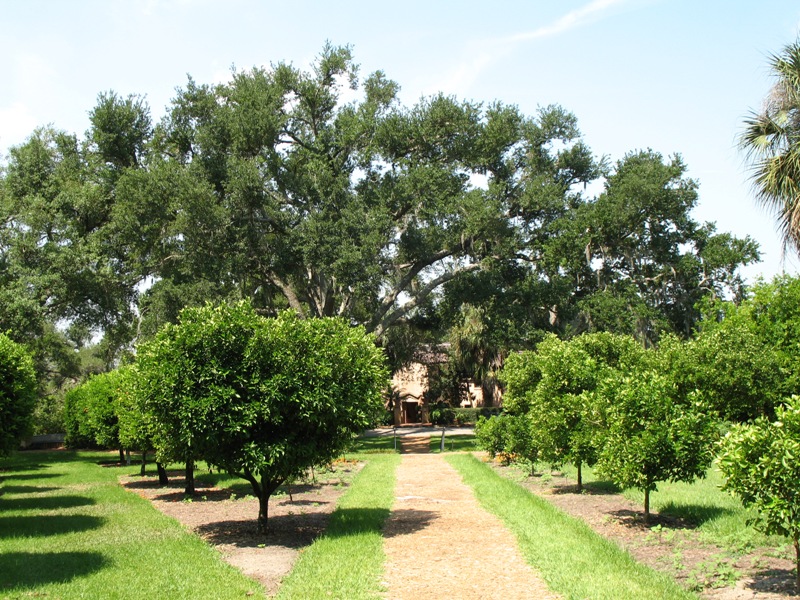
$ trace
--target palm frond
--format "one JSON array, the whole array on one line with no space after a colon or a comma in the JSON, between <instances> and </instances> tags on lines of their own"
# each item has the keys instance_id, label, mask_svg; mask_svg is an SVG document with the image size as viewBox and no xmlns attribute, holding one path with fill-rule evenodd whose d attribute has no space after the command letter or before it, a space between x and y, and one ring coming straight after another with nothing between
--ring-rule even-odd
<instances>
[{"instance_id":1,"label":"palm frond","mask_svg":"<svg viewBox=\"0 0 800 600\"><path fill-rule=\"evenodd\" d=\"M770 91L760 112L751 112L744 120L744 128L738 140L750 164L750 176L754 186L756 200L764 208L775 215L784 246L784 253L790 248L800 254L800 39L770 58L770 66L777 81Z\"/></svg>"}]
</instances>

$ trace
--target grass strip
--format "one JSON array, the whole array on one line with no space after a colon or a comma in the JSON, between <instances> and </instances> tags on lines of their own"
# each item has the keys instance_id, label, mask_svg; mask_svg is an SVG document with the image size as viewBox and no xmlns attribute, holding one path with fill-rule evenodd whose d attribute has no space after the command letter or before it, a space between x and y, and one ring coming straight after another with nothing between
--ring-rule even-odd
<instances>
[{"instance_id":1,"label":"grass strip","mask_svg":"<svg viewBox=\"0 0 800 600\"><path fill-rule=\"evenodd\" d=\"M121 488L117 481L119 475L137 473L139 468L105 465L113 454L62 451L50 453L20 453L0 463L0 598L41 597L61 598L150 599L204 598L227 599L264 596L261 586L224 562L219 554L172 519L161 514L146 500Z\"/></svg>"},{"instance_id":2,"label":"grass strip","mask_svg":"<svg viewBox=\"0 0 800 600\"><path fill-rule=\"evenodd\" d=\"M401 457L395 454L372 454L363 456L368 462L339 501L325 533L304 551L290 574L281 585L277 598L282 599L324 600L337 599L359 600L380 598L382 590L380 583L384 562L382 527L389 514L394 499L395 471Z\"/></svg>"},{"instance_id":3,"label":"grass strip","mask_svg":"<svg viewBox=\"0 0 800 600\"><path fill-rule=\"evenodd\" d=\"M787 537L776 535L768 536L754 529L749 522L757 516L755 510L744 508L738 499L719 489L724 481L716 467L712 466L707 472L705 478L696 480L690 483L680 482L659 482L657 491L651 493L651 509L658 514L681 518L695 526L697 531L705 541L736 552L743 552L760 547L783 547L791 543ZM634 489L624 491L624 496L641 506L643 502L643 493Z\"/></svg>"},{"instance_id":4,"label":"grass strip","mask_svg":"<svg viewBox=\"0 0 800 600\"><path fill-rule=\"evenodd\" d=\"M789 558L793 555L788 537L776 535L768 536L755 530L749 523L756 515L755 510L744 508L738 499L720 489L724 481L716 466L712 466L707 470L705 478L697 479L690 483L682 482L659 482L657 490L650 494L651 511L660 515L683 519L703 541L740 554L761 547L773 547L782 552L791 550ZM586 488L606 493L619 493L639 506L638 510L643 510L643 493L635 489L621 490L611 482L597 478L592 468L584 466L583 479ZM576 480L576 470L572 465L566 464L560 468L566 478ZM549 466L541 463L538 468L546 473Z\"/></svg>"},{"instance_id":5,"label":"grass strip","mask_svg":"<svg viewBox=\"0 0 800 600\"><path fill-rule=\"evenodd\" d=\"M478 450L474 434L446 434L444 452L473 452ZM441 453L441 433L439 432L431 435L430 446L430 453Z\"/></svg>"},{"instance_id":6,"label":"grass strip","mask_svg":"<svg viewBox=\"0 0 800 600\"><path fill-rule=\"evenodd\" d=\"M541 575L551 589L567 598L581 599L638 600L642 598L659 599L685 599L697 597L681 588L667 576L638 563L618 546L595 533L583 522L568 516L546 501L537 497L515 483L499 476L488 466L469 454L450 454L445 459L460 472L465 482L472 487L481 505L500 519L516 537L523 556Z\"/></svg>"}]
</instances>

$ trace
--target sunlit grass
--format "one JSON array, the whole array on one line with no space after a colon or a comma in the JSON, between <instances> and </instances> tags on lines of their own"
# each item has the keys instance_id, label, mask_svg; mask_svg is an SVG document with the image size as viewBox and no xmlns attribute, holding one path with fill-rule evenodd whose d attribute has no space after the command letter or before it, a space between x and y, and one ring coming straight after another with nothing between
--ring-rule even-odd
<instances>
[{"instance_id":1,"label":"sunlit grass","mask_svg":"<svg viewBox=\"0 0 800 600\"><path fill-rule=\"evenodd\" d=\"M360 437L354 440L348 454L357 453L390 453L399 452L400 446L400 436L387 435L385 436Z\"/></svg>"},{"instance_id":2,"label":"sunlit grass","mask_svg":"<svg viewBox=\"0 0 800 600\"><path fill-rule=\"evenodd\" d=\"M788 543L788 539L781 536L767 536L755 530L748 522L756 516L752 510L744 508L739 500L721 489L723 478L713 465L706 473L706 477L690 483L680 482L659 482L657 491L650 493L651 511L656 515L663 515L682 519L689 528L696 530L705 541L732 551L742 551L761 546L782 546ZM643 507L643 493L635 489L620 490L610 482L597 478L591 468L583 468L583 478L587 489L597 492L621 493L638 506ZM564 465L563 472L566 477L574 480L577 472L571 465Z\"/></svg>"},{"instance_id":3,"label":"sunlit grass","mask_svg":"<svg viewBox=\"0 0 800 600\"><path fill-rule=\"evenodd\" d=\"M470 434L464 435L448 435L446 432L444 442L444 452L456 452L465 451L469 452L478 450L474 435ZM441 433L431 435L430 443L431 451L437 453L441 452Z\"/></svg>"},{"instance_id":4,"label":"sunlit grass","mask_svg":"<svg viewBox=\"0 0 800 600\"><path fill-rule=\"evenodd\" d=\"M173 520L161 514L147 501L123 489L117 482L118 475L138 473L138 464L130 467L100 466L100 462L111 462L112 456L106 453L72 452L21 453L0 463L0 597L105 598L243 598L247 595L263 597L261 586L224 562L216 552Z\"/></svg>"},{"instance_id":5,"label":"sunlit grass","mask_svg":"<svg viewBox=\"0 0 800 600\"><path fill-rule=\"evenodd\" d=\"M368 462L339 501L325 533L304 551L291 573L282 584L277 597L283 599L311 600L332 598L354 600L380 598L382 593L380 582L384 560L382 526L389 514L394 498L395 470L400 460L397 454L364 455Z\"/></svg>"}]
</instances>

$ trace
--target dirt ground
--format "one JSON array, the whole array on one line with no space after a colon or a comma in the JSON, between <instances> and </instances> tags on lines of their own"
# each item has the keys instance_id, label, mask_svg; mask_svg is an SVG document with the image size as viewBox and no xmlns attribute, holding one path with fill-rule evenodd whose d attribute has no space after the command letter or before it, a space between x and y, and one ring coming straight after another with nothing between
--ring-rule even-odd
<instances>
[{"instance_id":1,"label":"dirt ground","mask_svg":"<svg viewBox=\"0 0 800 600\"><path fill-rule=\"evenodd\" d=\"M316 480L291 485L288 492L273 496L269 505L269 531L266 537L257 532L258 500L243 493L241 497L196 481L196 496L187 502L183 493L185 480L182 472L170 472L170 485L160 488L156 476L124 478L121 483L128 489L151 501L158 510L174 518L218 550L226 561L263 585L268 595L276 593L282 579L291 569L301 550L323 532L338 500L355 474L364 465L359 463L338 464L333 472L317 474Z\"/></svg>"},{"instance_id":2,"label":"dirt ground","mask_svg":"<svg viewBox=\"0 0 800 600\"><path fill-rule=\"evenodd\" d=\"M478 503L470 488L462 483L460 475L438 454L405 454L398 468L394 506L384 528L386 560L384 580L390 600L411 600L446 597L467 600L498 598L505 600L550 599L556 598L521 556L514 537L495 516L485 511Z\"/></svg>"},{"instance_id":3,"label":"dirt ground","mask_svg":"<svg viewBox=\"0 0 800 600\"><path fill-rule=\"evenodd\" d=\"M575 482L558 474L521 478L520 471L513 467L505 467L493 462L492 466L501 474L513 479L568 513L585 521L599 534L614 541L633 555L638 561L669 574L685 587L697 591L702 598L718 600L773 600L795 598L793 568L793 561L769 555L771 549L760 549L742 556L733 555L725 549L703 542L691 525L674 518L663 517L653 514L649 523L643 523L642 507L631 502L619 494L605 492L590 485L584 487L583 493L577 493Z\"/></svg>"}]
</instances>

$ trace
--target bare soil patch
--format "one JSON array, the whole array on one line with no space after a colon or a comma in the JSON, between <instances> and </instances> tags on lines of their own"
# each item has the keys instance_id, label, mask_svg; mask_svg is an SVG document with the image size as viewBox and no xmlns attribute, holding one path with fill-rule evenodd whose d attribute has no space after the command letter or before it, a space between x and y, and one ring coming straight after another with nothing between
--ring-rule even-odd
<instances>
[{"instance_id":1,"label":"bare soil patch","mask_svg":"<svg viewBox=\"0 0 800 600\"><path fill-rule=\"evenodd\" d=\"M430 453L430 435L426 434L421 434L419 435L408 435L404 436L399 440L400 444L400 452L403 454L411 454Z\"/></svg>"},{"instance_id":2,"label":"bare soil patch","mask_svg":"<svg viewBox=\"0 0 800 600\"><path fill-rule=\"evenodd\" d=\"M512 479L571 515L583 520L597 533L614 541L640 562L671 575L684 587L698 591L701 597L716 600L772 600L796 598L792 561L771 555L775 549L762 548L742 555L703 541L693 525L676 518L652 514L649 524L644 522L642 508L616 493L606 491L601 486L585 485L582 493L578 493L576 482L557 473L540 476L526 476L519 469L492 462L493 468L502 475Z\"/></svg>"},{"instance_id":3,"label":"bare soil patch","mask_svg":"<svg viewBox=\"0 0 800 600\"><path fill-rule=\"evenodd\" d=\"M388 599L456 598L468 600L496 598L513 599L546 599L557 598L524 560L520 554L514 538L498 519L480 506L470 488L463 483L459 474L438 454L410 454L403 457L396 474L395 504L384 528L386 560L385 583L388 589Z\"/></svg>"},{"instance_id":4,"label":"bare soil patch","mask_svg":"<svg viewBox=\"0 0 800 600\"><path fill-rule=\"evenodd\" d=\"M316 474L316 481L305 481L283 488L271 498L269 508L269 530L267 536L257 533L258 499L247 495L237 496L228 491L206 484L200 478L196 483L196 495L187 499L184 494L185 480L181 471L170 472L170 484L161 488L155 476L121 478L124 487L151 501L155 508L178 521L218 550L225 560L262 585L269 596L276 593L282 579L291 569L301 550L312 543L324 530L340 496L354 476L362 467L363 463L340 463L332 471Z\"/></svg>"}]
</instances>

